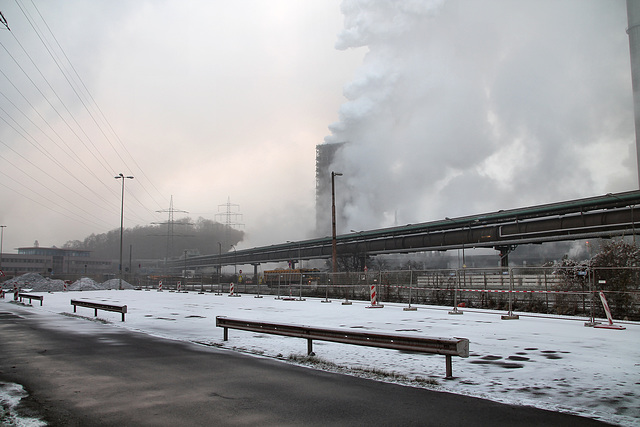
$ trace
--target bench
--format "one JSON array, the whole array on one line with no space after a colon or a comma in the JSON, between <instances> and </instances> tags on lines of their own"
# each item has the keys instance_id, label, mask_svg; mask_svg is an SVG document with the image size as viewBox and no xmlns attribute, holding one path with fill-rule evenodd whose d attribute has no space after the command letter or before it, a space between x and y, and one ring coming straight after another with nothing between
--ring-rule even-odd
<instances>
[{"instance_id":1,"label":"bench","mask_svg":"<svg viewBox=\"0 0 640 427\"><path fill-rule=\"evenodd\" d=\"M23 298L28 299L30 299L29 300L30 305L32 300L39 300L42 307L43 303L43 296L24 293L17 293L21 303Z\"/></svg>"},{"instance_id":2,"label":"bench","mask_svg":"<svg viewBox=\"0 0 640 427\"><path fill-rule=\"evenodd\" d=\"M127 313L127 305L115 305L100 303L72 299L70 304L74 306L73 312L77 312L76 311L77 306L91 308L95 310L94 316L98 317L97 316L98 310L101 310L114 312L118 312L122 314L122 321L125 322L125 313Z\"/></svg>"},{"instance_id":3,"label":"bench","mask_svg":"<svg viewBox=\"0 0 640 427\"><path fill-rule=\"evenodd\" d=\"M302 338L307 339L307 349L309 355L313 355L312 340L319 340L366 346L424 353L446 355L446 378L452 378L452 356L469 357L469 340L465 338L445 338L366 332L337 329L321 328L280 323L251 321L220 316L216 316L216 326L224 328L223 335L223 340L228 341L228 329L235 329L263 333Z\"/></svg>"}]
</instances>

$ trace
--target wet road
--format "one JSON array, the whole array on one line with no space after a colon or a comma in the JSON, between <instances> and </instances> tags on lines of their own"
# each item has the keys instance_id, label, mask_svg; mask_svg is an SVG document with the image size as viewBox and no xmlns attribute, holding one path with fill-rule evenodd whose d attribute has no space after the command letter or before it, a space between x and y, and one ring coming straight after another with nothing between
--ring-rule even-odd
<instances>
[{"instance_id":1,"label":"wet road","mask_svg":"<svg viewBox=\"0 0 640 427\"><path fill-rule=\"evenodd\" d=\"M235 352L157 338L83 320L56 315L34 316L29 309L4 303L0 308L0 380L21 383L30 394L28 406L38 411L52 426L201 426L286 425L449 426L526 426L555 425L577 426L604 425L594 420L530 408L505 405L479 399L384 383L293 366L279 361L239 354Z\"/></svg>"}]
</instances>

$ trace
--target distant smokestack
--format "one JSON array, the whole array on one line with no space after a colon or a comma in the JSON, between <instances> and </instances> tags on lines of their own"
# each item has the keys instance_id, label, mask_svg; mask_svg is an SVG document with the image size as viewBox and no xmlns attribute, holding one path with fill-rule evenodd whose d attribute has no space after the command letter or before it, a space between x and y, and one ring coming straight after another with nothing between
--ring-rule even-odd
<instances>
[{"instance_id":1,"label":"distant smokestack","mask_svg":"<svg viewBox=\"0 0 640 427\"><path fill-rule=\"evenodd\" d=\"M634 0L627 0L628 27L627 32L629 40L631 67L633 96L634 102L635 129L636 133L636 148L638 171L638 184L640 189L640 1Z\"/></svg>"}]
</instances>

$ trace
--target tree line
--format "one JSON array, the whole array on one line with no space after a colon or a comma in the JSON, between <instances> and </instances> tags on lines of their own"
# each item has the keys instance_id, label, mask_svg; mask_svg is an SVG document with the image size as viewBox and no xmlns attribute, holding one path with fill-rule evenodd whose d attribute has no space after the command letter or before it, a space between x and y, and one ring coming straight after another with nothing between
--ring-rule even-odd
<instances>
[{"instance_id":1,"label":"tree line","mask_svg":"<svg viewBox=\"0 0 640 427\"><path fill-rule=\"evenodd\" d=\"M177 258L182 256L186 250L189 256L203 255L227 252L239 242L243 240L244 232L230 227L224 224L200 217L195 221L188 217L163 224L139 226L123 229L123 253L128 257L131 250L134 259L152 259ZM82 241L78 240L67 241L62 247L66 249L90 250L93 258L106 259L118 259L120 249L120 228L100 234L91 234Z\"/></svg>"}]
</instances>

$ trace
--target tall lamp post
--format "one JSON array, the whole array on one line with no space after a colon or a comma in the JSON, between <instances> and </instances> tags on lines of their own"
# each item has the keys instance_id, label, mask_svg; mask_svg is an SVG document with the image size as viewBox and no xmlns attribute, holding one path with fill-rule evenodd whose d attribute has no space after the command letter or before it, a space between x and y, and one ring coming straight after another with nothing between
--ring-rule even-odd
<instances>
[{"instance_id":1,"label":"tall lamp post","mask_svg":"<svg viewBox=\"0 0 640 427\"><path fill-rule=\"evenodd\" d=\"M337 259L336 236L336 222L335 199L335 176L342 176L343 174L332 171L331 174L332 208L332 269L333 273L337 273Z\"/></svg>"},{"instance_id":2,"label":"tall lamp post","mask_svg":"<svg viewBox=\"0 0 640 427\"><path fill-rule=\"evenodd\" d=\"M121 173L114 177L116 179L122 179L121 204L121 212L120 235L120 239L119 262L119 289L122 290L122 266L123 244L123 217L124 199L125 179L133 179L133 176L125 176Z\"/></svg>"},{"instance_id":3,"label":"tall lamp post","mask_svg":"<svg viewBox=\"0 0 640 427\"><path fill-rule=\"evenodd\" d=\"M221 242L217 242L219 247L218 268L217 275L218 289L218 293L217 291L216 295L222 295L221 280L221 258L222 244Z\"/></svg>"}]
</instances>

